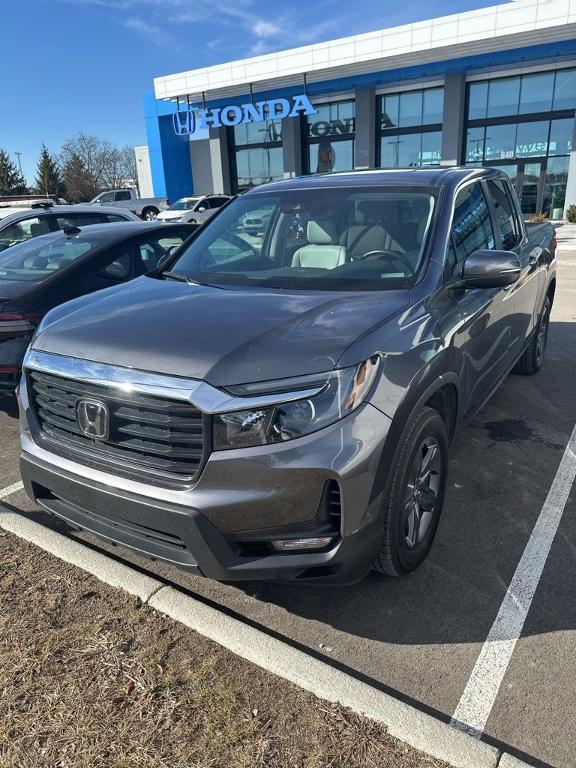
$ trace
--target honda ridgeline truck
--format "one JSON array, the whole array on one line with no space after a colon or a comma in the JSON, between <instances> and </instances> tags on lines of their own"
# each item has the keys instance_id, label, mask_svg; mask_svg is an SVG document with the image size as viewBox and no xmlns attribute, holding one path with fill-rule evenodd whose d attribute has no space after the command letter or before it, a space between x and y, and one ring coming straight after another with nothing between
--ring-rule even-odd
<instances>
[{"instance_id":1,"label":"honda ridgeline truck","mask_svg":"<svg viewBox=\"0 0 576 768\"><path fill-rule=\"evenodd\" d=\"M556 284L554 230L548 223L527 230L512 186L501 171L470 168L356 172L299 178L261 186L233 200L177 250L157 273L71 301L51 311L41 323L26 357L20 391L23 430L21 471L27 493L40 507L81 528L141 553L223 581L256 579L346 583L359 579L372 568L398 577L418 567L430 549L442 510L450 441L512 371L534 375L542 366ZM246 235L241 224L256 212L266 225L256 235Z\"/></svg>"}]
</instances>

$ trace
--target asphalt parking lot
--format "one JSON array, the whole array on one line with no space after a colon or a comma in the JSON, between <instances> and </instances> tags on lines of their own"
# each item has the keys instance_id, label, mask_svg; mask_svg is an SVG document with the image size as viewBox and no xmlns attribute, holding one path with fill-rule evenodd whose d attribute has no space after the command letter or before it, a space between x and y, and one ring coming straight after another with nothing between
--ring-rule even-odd
<instances>
[{"instance_id":1,"label":"asphalt parking lot","mask_svg":"<svg viewBox=\"0 0 576 768\"><path fill-rule=\"evenodd\" d=\"M563 242L560 229L559 284L552 319L545 368L535 377L511 376L452 446L448 498L430 559L415 573L400 581L371 576L359 584L344 588L322 588L258 583L230 586L191 576L170 567L138 559L121 548L108 548L92 537L82 538L166 579L305 648L364 679L447 721L455 712L543 506L576 421L576 240ZM576 490L569 498L521 634L516 643L482 737L536 766L575 766L574 692L576 688ZM0 453L4 457L0 491L18 481L18 420L13 400L0 398ZM61 526L36 510L21 491L7 496L3 503L63 531Z\"/></svg>"}]
</instances>

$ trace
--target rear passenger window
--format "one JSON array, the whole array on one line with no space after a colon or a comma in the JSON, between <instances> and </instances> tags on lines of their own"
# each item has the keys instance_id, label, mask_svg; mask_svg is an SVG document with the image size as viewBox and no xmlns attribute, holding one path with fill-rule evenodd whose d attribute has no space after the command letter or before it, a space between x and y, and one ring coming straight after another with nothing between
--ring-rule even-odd
<instances>
[{"instance_id":1,"label":"rear passenger window","mask_svg":"<svg viewBox=\"0 0 576 768\"><path fill-rule=\"evenodd\" d=\"M100 217L104 223L112 223L125 222L129 220L124 216L116 214L100 214Z\"/></svg>"},{"instance_id":2,"label":"rear passenger window","mask_svg":"<svg viewBox=\"0 0 576 768\"><path fill-rule=\"evenodd\" d=\"M130 191L126 190L122 191L120 191L115 193L115 201L126 201L131 200L131 195Z\"/></svg>"},{"instance_id":3,"label":"rear passenger window","mask_svg":"<svg viewBox=\"0 0 576 768\"><path fill-rule=\"evenodd\" d=\"M72 214L60 215L56 217L59 230L67 226L74 226L79 227L96 224L101 222L101 215L94 213L76 213Z\"/></svg>"},{"instance_id":4,"label":"rear passenger window","mask_svg":"<svg viewBox=\"0 0 576 768\"><path fill-rule=\"evenodd\" d=\"M518 244L520 237L520 232L517 217L511 200L504 183L501 181L489 181L488 183L495 210L496 218L496 225L500 233L502 242L502 248L506 250L510 250Z\"/></svg>"},{"instance_id":5,"label":"rear passenger window","mask_svg":"<svg viewBox=\"0 0 576 768\"><path fill-rule=\"evenodd\" d=\"M189 235L188 231L184 233L171 231L153 236L141 241L138 247L141 261L141 269L146 273L156 269L162 260L171 253L171 249L179 247Z\"/></svg>"},{"instance_id":6,"label":"rear passenger window","mask_svg":"<svg viewBox=\"0 0 576 768\"><path fill-rule=\"evenodd\" d=\"M0 233L0 250L49 232L48 218L31 217L31 218L21 220L9 226Z\"/></svg>"},{"instance_id":7,"label":"rear passenger window","mask_svg":"<svg viewBox=\"0 0 576 768\"><path fill-rule=\"evenodd\" d=\"M467 186L459 192L456 198L451 233L451 241L448 253L448 259L459 264L463 263L470 254L476 250L495 249L495 240L487 204L480 183L475 183Z\"/></svg>"},{"instance_id":8,"label":"rear passenger window","mask_svg":"<svg viewBox=\"0 0 576 768\"><path fill-rule=\"evenodd\" d=\"M99 274L112 280L121 281L127 280L131 275L131 257L130 253L120 254L102 270L101 270Z\"/></svg>"}]
</instances>

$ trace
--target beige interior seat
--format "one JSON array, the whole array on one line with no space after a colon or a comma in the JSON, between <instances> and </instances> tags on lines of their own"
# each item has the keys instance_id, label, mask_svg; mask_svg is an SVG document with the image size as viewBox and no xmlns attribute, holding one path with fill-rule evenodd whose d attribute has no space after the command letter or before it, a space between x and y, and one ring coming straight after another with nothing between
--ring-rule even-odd
<instances>
[{"instance_id":1,"label":"beige interior seat","mask_svg":"<svg viewBox=\"0 0 576 768\"><path fill-rule=\"evenodd\" d=\"M350 258L354 260L369 252L386 250L404 253L404 249L392 236L381 223L384 213L385 203L381 201L363 201L358 204L356 214L356 222L348 227L341 236L341 242L347 249Z\"/></svg>"},{"instance_id":2,"label":"beige interior seat","mask_svg":"<svg viewBox=\"0 0 576 768\"><path fill-rule=\"evenodd\" d=\"M333 269L346 263L347 259L347 252L346 247L338 243L338 237L335 226L328 220L319 221L315 220L310 220L307 225L307 234L308 244L295 252L292 261L292 266L297 267Z\"/></svg>"}]
</instances>

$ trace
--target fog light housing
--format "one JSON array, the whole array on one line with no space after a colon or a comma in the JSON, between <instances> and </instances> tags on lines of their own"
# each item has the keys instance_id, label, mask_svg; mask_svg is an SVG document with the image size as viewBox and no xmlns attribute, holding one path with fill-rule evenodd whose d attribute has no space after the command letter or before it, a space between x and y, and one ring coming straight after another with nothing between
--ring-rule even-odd
<instances>
[{"instance_id":1,"label":"fog light housing","mask_svg":"<svg viewBox=\"0 0 576 768\"><path fill-rule=\"evenodd\" d=\"M270 542L271 546L278 552L282 552L302 550L317 550L325 548L335 541L336 537L334 536L329 536L325 537L305 538L294 539L276 540Z\"/></svg>"}]
</instances>

